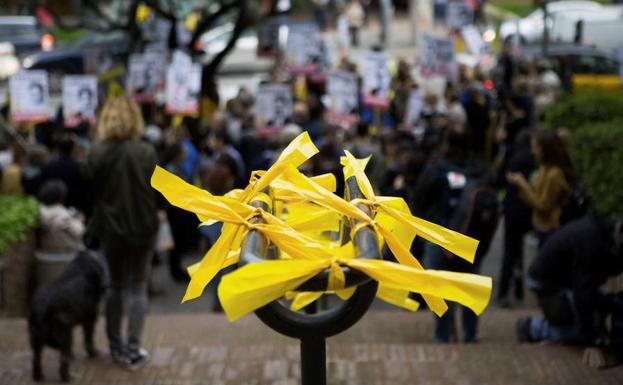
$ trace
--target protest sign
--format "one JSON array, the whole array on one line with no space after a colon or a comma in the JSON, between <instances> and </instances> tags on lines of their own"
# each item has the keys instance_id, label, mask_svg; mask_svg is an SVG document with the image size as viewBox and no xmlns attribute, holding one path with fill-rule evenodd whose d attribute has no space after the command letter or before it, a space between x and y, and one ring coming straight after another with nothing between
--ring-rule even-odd
<instances>
[{"instance_id":1,"label":"protest sign","mask_svg":"<svg viewBox=\"0 0 623 385\"><path fill-rule=\"evenodd\" d=\"M33 70L29 71L20 71L9 78L10 108L12 121L17 122L31 122L44 121L49 118L49 99L48 76L47 72L43 70Z\"/></svg>"},{"instance_id":2,"label":"protest sign","mask_svg":"<svg viewBox=\"0 0 623 385\"><path fill-rule=\"evenodd\" d=\"M311 73L316 71L321 67L324 60L319 31L317 25L310 23L302 23L300 24L292 24L288 26L288 35L286 47L285 61L287 68L290 73Z\"/></svg>"},{"instance_id":3,"label":"protest sign","mask_svg":"<svg viewBox=\"0 0 623 385\"><path fill-rule=\"evenodd\" d=\"M423 34L420 46L421 48L420 55L421 71L423 75L428 76L436 74L448 77L454 77L457 69L456 65L454 40L451 38L438 37L430 34Z\"/></svg>"},{"instance_id":4,"label":"protest sign","mask_svg":"<svg viewBox=\"0 0 623 385\"><path fill-rule=\"evenodd\" d=\"M472 25L468 25L461 29L461 34L470 53L474 55L480 55L486 53L486 46L483 40L480 31L476 27Z\"/></svg>"},{"instance_id":5,"label":"protest sign","mask_svg":"<svg viewBox=\"0 0 623 385\"><path fill-rule=\"evenodd\" d=\"M257 57L278 57L281 53L280 35L281 25L276 18L270 18L259 26L258 31L258 36Z\"/></svg>"},{"instance_id":6,"label":"protest sign","mask_svg":"<svg viewBox=\"0 0 623 385\"><path fill-rule=\"evenodd\" d=\"M465 26L473 24L473 12L470 6L463 1L450 1L447 5L445 20L446 26L451 29L455 30L459 30Z\"/></svg>"},{"instance_id":7,"label":"protest sign","mask_svg":"<svg viewBox=\"0 0 623 385\"><path fill-rule=\"evenodd\" d=\"M91 75L71 75L63 77L62 93L64 122L66 127L75 127L82 121L87 121L94 122L96 117L97 99L98 90L96 77Z\"/></svg>"},{"instance_id":8,"label":"protest sign","mask_svg":"<svg viewBox=\"0 0 623 385\"><path fill-rule=\"evenodd\" d=\"M392 77L388 67L389 55L385 52L370 52L364 57L363 70L363 84L364 94L363 103L368 106L386 108L389 104L389 93Z\"/></svg>"},{"instance_id":9,"label":"protest sign","mask_svg":"<svg viewBox=\"0 0 623 385\"><path fill-rule=\"evenodd\" d=\"M279 127L283 126L286 120L291 117L293 104L292 95L292 91L289 85L285 84L261 84L258 88L255 104L256 116L259 128L268 126L275 127Z\"/></svg>"},{"instance_id":10,"label":"protest sign","mask_svg":"<svg viewBox=\"0 0 623 385\"><path fill-rule=\"evenodd\" d=\"M166 79L165 111L170 114L184 114L193 115L198 113L199 101L198 99L201 88L201 75L202 69L200 64L192 62L189 56L180 51L176 51L173 56L173 59L167 70Z\"/></svg>"},{"instance_id":11,"label":"protest sign","mask_svg":"<svg viewBox=\"0 0 623 385\"><path fill-rule=\"evenodd\" d=\"M342 124L349 126L356 120L356 114L358 107L358 87L356 75L346 71L335 71L328 74L327 85L327 92L329 100L329 119L331 123Z\"/></svg>"},{"instance_id":12,"label":"protest sign","mask_svg":"<svg viewBox=\"0 0 623 385\"><path fill-rule=\"evenodd\" d=\"M418 122L420 118L421 113L424 106L424 93L419 89L414 89L411 93L408 102L407 109L405 117L405 122L408 126L412 126Z\"/></svg>"},{"instance_id":13,"label":"protest sign","mask_svg":"<svg viewBox=\"0 0 623 385\"><path fill-rule=\"evenodd\" d=\"M154 103L156 95L164 86L166 54L161 51L151 51L143 54L134 54L130 56L127 84L127 91L138 103Z\"/></svg>"}]
</instances>

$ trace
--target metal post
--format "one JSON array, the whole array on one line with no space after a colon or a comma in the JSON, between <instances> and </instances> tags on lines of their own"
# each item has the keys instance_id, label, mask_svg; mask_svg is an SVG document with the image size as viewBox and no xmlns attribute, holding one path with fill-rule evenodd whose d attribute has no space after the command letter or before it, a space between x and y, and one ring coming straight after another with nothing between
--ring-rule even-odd
<instances>
[{"instance_id":1,"label":"metal post","mask_svg":"<svg viewBox=\"0 0 623 385\"><path fill-rule=\"evenodd\" d=\"M543 34L542 51L542 55L544 59L547 58L548 51L549 37L548 19L547 4L547 0L541 0L541 5L543 12Z\"/></svg>"},{"instance_id":2,"label":"metal post","mask_svg":"<svg viewBox=\"0 0 623 385\"><path fill-rule=\"evenodd\" d=\"M326 385L326 347L325 338L318 336L311 336L307 338L301 339L301 385Z\"/></svg>"}]
</instances>

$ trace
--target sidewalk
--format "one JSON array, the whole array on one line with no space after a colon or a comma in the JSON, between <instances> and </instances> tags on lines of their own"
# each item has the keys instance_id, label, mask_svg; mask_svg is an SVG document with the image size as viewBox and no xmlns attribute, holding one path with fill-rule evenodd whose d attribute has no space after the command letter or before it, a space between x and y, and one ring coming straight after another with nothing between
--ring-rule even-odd
<instances>
[{"instance_id":1,"label":"sidewalk","mask_svg":"<svg viewBox=\"0 0 623 385\"><path fill-rule=\"evenodd\" d=\"M514 340L514 322L520 311L504 311L493 308L483 315L481 343L474 345L452 345L442 346L430 344L433 324L431 314L424 312L413 314L400 311L373 311L349 331L328 341L328 383L335 385L395 385L418 384L502 385L537 384L593 385L623 384L623 368L596 371L581 365L581 350L567 347L540 345L517 345ZM263 325L253 314L231 324L222 315L202 314L151 316L147 321L146 346L152 354L152 361L140 371L132 373L114 367L107 355L89 361L81 347L81 333L75 332L74 352L76 357L73 364L74 384L97 385L295 385L299 383L299 354L297 342L278 335ZM30 358L25 321L2 319L0 323L0 384L15 385L30 384ZM44 370L48 382L57 382L57 354L47 349L44 358ZM100 320L97 330L97 344L101 351L105 351L104 321Z\"/></svg>"}]
</instances>

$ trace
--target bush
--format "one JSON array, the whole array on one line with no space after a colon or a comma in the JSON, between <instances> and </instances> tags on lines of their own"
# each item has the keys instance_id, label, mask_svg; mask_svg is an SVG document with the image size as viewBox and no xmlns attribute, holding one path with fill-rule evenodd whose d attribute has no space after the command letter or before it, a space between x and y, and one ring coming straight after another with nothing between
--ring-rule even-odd
<instances>
[{"instance_id":1,"label":"bush","mask_svg":"<svg viewBox=\"0 0 623 385\"><path fill-rule=\"evenodd\" d=\"M577 91L574 95L565 97L548 108L545 112L543 122L544 128L553 129L564 127L574 130L579 127L602 122L608 122L619 118L623 119L623 92L619 90L587 89L583 89Z\"/></svg>"},{"instance_id":2,"label":"bush","mask_svg":"<svg viewBox=\"0 0 623 385\"><path fill-rule=\"evenodd\" d=\"M584 125L573 132L572 154L575 164L581 175L584 184L591 198L594 209L600 213L614 216L618 218L623 218L623 171L623 118L609 122Z\"/></svg>"},{"instance_id":3,"label":"bush","mask_svg":"<svg viewBox=\"0 0 623 385\"><path fill-rule=\"evenodd\" d=\"M39 207L38 203L34 198L29 197L0 196L0 255L11 245L24 239L27 231L33 227L38 223L39 213Z\"/></svg>"}]
</instances>

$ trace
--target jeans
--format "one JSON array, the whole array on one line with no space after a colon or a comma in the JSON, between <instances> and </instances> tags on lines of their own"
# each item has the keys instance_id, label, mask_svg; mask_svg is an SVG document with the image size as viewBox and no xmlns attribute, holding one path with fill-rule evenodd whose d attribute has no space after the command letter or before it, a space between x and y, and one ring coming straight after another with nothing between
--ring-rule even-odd
<instances>
[{"instance_id":1,"label":"jeans","mask_svg":"<svg viewBox=\"0 0 623 385\"><path fill-rule=\"evenodd\" d=\"M153 253L152 246L144 247L138 247L117 242L103 242L103 251L107 262L111 283L107 294L106 313L106 329L111 351L118 351L126 349L130 352L138 351L141 346L141 339L144 327L144 322L148 307L147 286ZM126 302L128 320L127 343L123 340L121 329L124 312L124 302Z\"/></svg>"},{"instance_id":2,"label":"jeans","mask_svg":"<svg viewBox=\"0 0 623 385\"><path fill-rule=\"evenodd\" d=\"M523 299L523 287L522 283L523 277L523 240L526 234L532 227L530 222L512 220L505 217L504 252L500 275L500 281L498 295L498 299L505 299L508 295L511 286L514 284L515 294L516 299Z\"/></svg>"},{"instance_id":3,"label":"jeans","mask_svg":"<svg viewBox=\"0 0 623 385\"><path fill-rule=\"evenodd\" d=\"M472 343L477 341L478 316L470 309L457 304L453 302L447 301L448 309L446 313L441 317L434 315L436 324L435 328L434 343L446 343L450 342L451 335L454 334L455 324L455 309L457 306L462 308L462 316L463 342L468 343ZM431 243L427 242L424 248L424 264L427 269L458 271L464 272L477 273L479 269L479 265L472 265L467 262L459 261L459 257L448 258L442 248Z\"/></svg>"},{"instance_id":4,"label":"jeans","mask_svg":"<svg viewBox=\"0 0 623 385\"><path fill-rule=\"evenodd\" d=\"M530 319L529 336L533 342L546 341L564 344L571 344L582 340L582 334L580 318L574 303L573 295L570 289L563 292L572 308L573 316L573 320L567 324L561 325L552 325L548 319L544 317L540 318L534 317ZM529 276L527 278L527 286L540 298L551 295L550 291L545 285ZM541 305L543 311L545 311Z\"/></svg>"}]
</instances>

